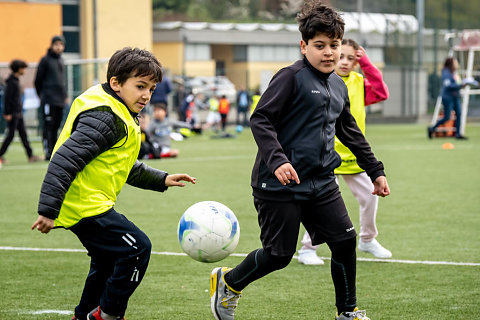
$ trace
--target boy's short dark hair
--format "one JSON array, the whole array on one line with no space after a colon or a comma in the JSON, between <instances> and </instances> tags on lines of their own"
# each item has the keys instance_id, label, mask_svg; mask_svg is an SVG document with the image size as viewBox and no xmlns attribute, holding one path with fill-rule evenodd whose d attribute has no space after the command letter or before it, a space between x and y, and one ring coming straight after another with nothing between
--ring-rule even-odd
<instances>
[{"instance_id":1,"label":"boy's short dark hair","mask_svg":"<svg viewBox=\"0 0 480 320\"><path fill-rule=\"evenodd\" d=\"M126 82L128 78L135 77L151 76L151 79L155 82L161 82L162 78L162 70L161 65L154 55L148 51L137 48L126 47L115 52L109 60L107 72L107 82L110 82L111 77L116 77L120 85Z\"/></svg>"},{"instance_id":2,"label":"boy's short dark hair","mask_svg":"<svg viewBox=\"0 0 480 320\"><path fill-rule=\"evenodd\" d=\"M27 68L28 66L26 62L22 60L14 59L16 60L11 61L10 65L9 66L13 73L17 72L21 69L23 68Z\"/></svg>"},{"instance_id":3,"label":"boy's short dark hair","mask_svg":"<svg viewBox=\"0 0 480 320\"><path fill-rule=\"evenodd\" d=\"M332 8L322 4L319 0L305 0L304 4L301 10L297 15L297 21L299 24L299 31L301 32L303 41L307 42L319 33L324 34L332 39L342 39L344 34L344 29L345 23L338 12L337 12Z\"/></svg>"},{"instance_id":4,"label":"boy's short dark hair","mask_svg":"<svg viewBox=\"0 0 480 320\"><path fill-rule=\"evenodd\" d=\"M360 47L360 46L355 40L351 39L343 39L342 41L342 45L347 45L353 47L354 50L358 50Z\"/></svg>"},{"instance_id":5,"label":"boy's short dark hair","mask_svg":"<svg viewBox=\"0 0 480 320\"><path fill-rule=\"evenodd\" d=\"M156 108L162 109L166 111L167 111L167 104L166 104L163 102L157 102L159 103L154 103L153 105L154 109L158 109Z\"/></svg>"}]
</instances>

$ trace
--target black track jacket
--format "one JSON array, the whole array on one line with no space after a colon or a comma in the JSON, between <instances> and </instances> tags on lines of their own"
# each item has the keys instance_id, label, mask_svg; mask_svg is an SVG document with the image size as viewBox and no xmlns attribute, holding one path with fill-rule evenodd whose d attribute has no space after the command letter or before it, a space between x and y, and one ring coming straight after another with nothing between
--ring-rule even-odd
<instances>
[{"instance_id":1,"label":"black track jacket","mask_svg":"<svg viewBox=\"0 0 480 320\"><path fill-rule=\"evenodd\" d=\"M360 167L366 171L372 181L384 174L383 164L376 159L370 147L351 114L347 88L343 80L334 73L325 74L315 69L305 58L280 70L272 79L267 89L262 96L250 120L252 132L258 146L258 151L252 172L251 181L254 196L261 199L280 201L307 200L322 195L327 185L335 179L333 171L342 162L334 147L335 135L353 152ZM273 174L279 166L287 162L291 163L299 176L300 185L293 181L284 187Z\"/></svg>"}]
</instances>

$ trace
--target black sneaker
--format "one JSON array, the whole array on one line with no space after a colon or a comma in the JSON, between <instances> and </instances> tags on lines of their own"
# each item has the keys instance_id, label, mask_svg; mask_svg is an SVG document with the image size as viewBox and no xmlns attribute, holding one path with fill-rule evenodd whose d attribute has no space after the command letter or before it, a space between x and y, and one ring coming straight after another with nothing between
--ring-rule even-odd
<instances>
[{"instance_id":1,"label":"black sneaker","mask_svg":"<svg viewBox=\"0 0 480 320\"><path fill-rule=\"evenodd\" d=\"M432 139L432 136L434 131L432 127L428 127L427 130L428 138L431 139Z\"/></svg>"},{"instance_id":2,"label":"black sneaker","mask_svg":"<svg viewBox=\"0 0 480 320\"><path fill-rule=\"evenodd\" d=\"M462 135L458 135L460 136L456 136L456 139L463 140L468 140L468 138Z\"/></svg>"}]
</instances>

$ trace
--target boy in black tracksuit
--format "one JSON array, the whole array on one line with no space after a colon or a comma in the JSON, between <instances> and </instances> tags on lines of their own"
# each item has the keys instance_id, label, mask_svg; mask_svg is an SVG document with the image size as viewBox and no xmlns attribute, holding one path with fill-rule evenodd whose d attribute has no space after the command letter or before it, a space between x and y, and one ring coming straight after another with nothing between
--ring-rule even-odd
<instances>
[{"instance_id":1,"label":"boy in black tracksuit","mask_svg":"<svg viewBox=\"0 0 480 320\"><path fill-rule=\"evenodd\" d=\"M17 129L27 154L30 163L39 160L35 155L34 157L28 138L23 117L22 90L20 84L19 77L23 75L27 66L26 62L19 60L13 60L10 64L10 68L12 72L6 81L5 98L5 108L3 114L3 116L8 123L8 130L0 150L0 168L4 161L3 157L14 137L15 132Z\"/></svg>"},{"instance_id":2,"label":"boy in black tracksuit","mask_svg":"<svg viewBox=\"0 0 480 320\"><path fill-rule=\"evenodd\" d=\"M268 88L262 96L250 120L252 131L258 146L258 151L252 174L251 184L261 232L262 248L253 251L236 268L214 268L211 277L211 308L216 320L233 320L235 308L241 291L250 283L276 270L286 267L296 251L300 222L311 235L313 244L327 243L332 253L331 271L335 289L337 312L336 319L370 319L356 307L355 279L356 267L356 234L335 180L334 169L340 165L341 159L334 149L335 134L356 155L358 163L367 173L373 182L372 192L380 196L386 196L390 193L381 162L377 161L350 112L347 88L341 78L334 73L334 68L339 59L344 27L344 22L334 10L322 5L317 1L308 1L298 16L300 31L302 35L301 48L304 58L281 70L273 77Z\"/></svg>"}]
</instances>

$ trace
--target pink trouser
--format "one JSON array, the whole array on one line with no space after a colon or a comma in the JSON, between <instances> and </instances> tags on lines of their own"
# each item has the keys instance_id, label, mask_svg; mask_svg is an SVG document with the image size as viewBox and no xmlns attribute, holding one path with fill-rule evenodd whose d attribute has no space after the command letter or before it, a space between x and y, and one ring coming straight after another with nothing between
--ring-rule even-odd
<instances>
[{"instance_id":1,"label":"pink trouser","mask_svg":"<svg viewBox=\"0 0 480 320\"><path fill-rule=\"evenodd\" d=\"M359 204L360 230L360 239L365 242L371 242L378 234L376 226L376 217L378 205L378 196L372 194L374 187L366 172L349 175L341 175ZM302 242L303 246L302 249L315 249L319 246L313 246L308 232L305 232Z\"/></svg>"}]
</instances>

